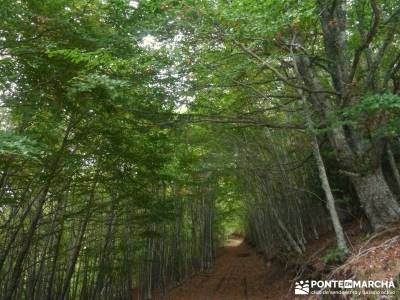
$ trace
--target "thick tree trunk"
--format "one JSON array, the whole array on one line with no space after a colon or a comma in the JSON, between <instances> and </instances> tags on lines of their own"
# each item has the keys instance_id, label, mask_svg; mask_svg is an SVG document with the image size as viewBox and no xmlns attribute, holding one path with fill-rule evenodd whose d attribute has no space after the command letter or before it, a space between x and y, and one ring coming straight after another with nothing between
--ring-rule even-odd
<instances>
[{"instance_id":1,"label":"thick tree trunk","mask_svg":"<svg viewBox=\"0 0 400 300\"><path fill-rule=\"evenodd\" d=\"M392 223L400 220L400 207L384 178L381 167L375 170L375 171L363 176L352 176L351 179L360 200L362 206L374 230L380 230Z\"/></svg>"},{"instance_id":2,"label":"thick tree trunk","mask_svg":"<svg viewBox=\"0 0 400 300\"><path fill-rule=\"evenodd\" d=\"M349 174L352 182L356 190L362 206L372 226L376 230L386 227L391 223L400 220L400 207L389 188L383 176L380 164L381 152L383 148L383 141L376 140L372 141L357 128L352 128L349 132L345 131L343 125L332 130L331 135L331 143L336 152L337 157L341 166L357 173ZM346 57L346 24L347 20L345 7L346 1L318 0L317 3L321 12L320 16L326 55L331 62L329 66L332 84L338 96L333 105L337 106L333 109L322 106L322 111L325 117L339 108L349 107L353 101L358 101L359 97L353 97L355 84L354 79L358 69L361 56L373 38L374 31L370 31L356 50L352 62ZM302 73L305 83L311 83L314 89L322 84L315 77L309 62L303 62L303 68ZM379 19L379 9L375 1L371 1L373 13L373 24L371 30L376 30ZM326 96L314 94L317 103L324 103ZM369 68L370 73L373 74L374 70ZM383 54L378 52L378 56ZM374 63L379 63L380 57L379 60Z\"/></svg>"},{"instance_id":3,"label":"thick tree trunk","mask_svg":"<svg viewBox=\"0 0 400 300\"><path fill-rule=\"evenodd\" d=\"M400 173L397 167L397 164L393 153L391 147L389 143L387 145L387 152L389 161L397 186L397 187L400 191Z\"/></svg>"},{"instance_id":4,"label":"thick tree trunk","mask_svg":"<svg viewBox=\"0 0 400 300\"><path fill-rule=\"evenodd\" d=\"M350 172L344 171L349 176L356 191L362 207L370 223L374 230L380 230L387 227L392 223L400 220L400 206L388 185L384 177L381 166L381 159L384 146L383 141L369 141L365 138L362 143L358 138L353 139L353 147L355 150L350 154L342 149L350 147L349 143L346 138L339 138L336 131L331 136L331 142L333 147L336 151L336 155L341 166L350 170Z\"/></svg>"}]
</instances>

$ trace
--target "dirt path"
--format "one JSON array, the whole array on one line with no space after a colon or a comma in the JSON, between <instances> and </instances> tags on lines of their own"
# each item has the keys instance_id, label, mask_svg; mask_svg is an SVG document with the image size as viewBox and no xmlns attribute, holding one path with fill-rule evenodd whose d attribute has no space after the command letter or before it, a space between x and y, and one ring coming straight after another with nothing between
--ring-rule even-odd
<instances>
[{"instance_id":1,"label":"dirt path","mask_svg":"<svg viewBox=\"0 0 400 300\"><path fill-rule=\"evenodd\" d=\"M272 266L266 267L261 257L257 256L254 250L247 245L240 239L230 239L225 247L221 248L213 269L207 273L198 274L187 281L181 286L170 291L169 296L160 299L177 300L243 300L282 299L287 290L286 280L282 280L281 270L274 270Z\"/></svg>"}]
</instances>

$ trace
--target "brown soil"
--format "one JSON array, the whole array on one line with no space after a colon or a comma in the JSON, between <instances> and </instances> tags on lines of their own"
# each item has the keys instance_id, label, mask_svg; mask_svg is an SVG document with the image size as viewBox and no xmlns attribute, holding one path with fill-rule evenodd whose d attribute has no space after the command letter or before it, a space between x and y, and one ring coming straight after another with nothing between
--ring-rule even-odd
<instances>
[{"instance_id":1,"label":"brown soil","mask_svg":"<svg viewBox=\"0 0 400 300\"><path fill-rule=\"evenodd\" d=\"M400 223L383 232L368 235L361 228L358 221L345 225L346 234L352 254L348 258L341 266L328 266L322 259L335 244L335 238L333 233L327 233L321 236L319 240L310 241L305 254L301 257L289 258L284 262L275 260L265 263L262 257L258 254L239 237L234 237L228 241L226 245L219 249L215 266L208 272L198 274L187 280L180 286L170 290L167 296L162 296L156 292L152 299L161 300L258 300L265 299L274 300L283 299L287 300L298 299L304 299L304 297L295 297L293 293L293 281L299 278L312 278L317 275L317 279L346 279L351 278L361 280L381 280L394 279L400 277ZM317 297L307 297L307 299L321 299ZM298 266L309 267L303 269ZM400 299L400 294L396 299Z\"/></svg>"},{"instance_id":2,"label":"brown soil","mask_svg":"<svg viewBox=\"0 0 400 300\"><path fill-rule=\"evenodd\" d=\"M243 300L280 299L286 294L290 286L289 281L282 273L283 270L269 264L265 264L262 258L240 238L235 238L230 240L220 251L213 269L206 273L197 274L180 286L171 290L168 296L164 297L159 296L154 299L183 300Z\"/></svg>"}]
</instances>

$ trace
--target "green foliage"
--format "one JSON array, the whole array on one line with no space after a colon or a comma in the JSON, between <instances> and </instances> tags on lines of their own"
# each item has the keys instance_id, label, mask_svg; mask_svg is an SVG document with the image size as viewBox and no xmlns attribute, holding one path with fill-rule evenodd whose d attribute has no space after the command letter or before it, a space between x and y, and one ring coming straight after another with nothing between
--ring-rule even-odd
<instances>
[{"instance_id":1,"label":"green foliage","mask_svg":"<svg viewBox=\"0 0 400 300\"><path fill-rule=\"evenodd\" d=\"M363 143L371 139L398 135L400 126L397 70L398 42L386 32L396 32L397 16L390 17L399 7L396 1L386 0L379 5L385 26L379 25L368 50L374 56L384 44L388 51L377 66L363 52L353 82L345 82L345 91L337 91L340 81L332 77L340 63L350 67L353 62L329 57L321 21L322 14L327 11L317 5L330 1L267 1L80 0L24 1L0 1L0 83L1 127L13 129L0 132L0 297L7 299L77 299L102 299L131 298L133 289L143 298L151 298L145 293L154 288L165 288L165 283L181 281L194 271L207 269L212 266L217 245L233 232L242 232L261 249L273 252L278 250L302 252L306 241L325 219L315 167L310 161L309 139L304 134L303 106L298 96L298 85L312 101L311 109L321 142L336 128L345 128L347 134L356 129ZM363 33L369 31L373 13L365 1L351 1L346 4L346 43L344 59L352 57L365 39ZM307 56L311 62L307 66L324 91L314 91L295 76L293 54ZM324 259L328 263L337 263L344 257L339 249L331 249ZM330 148L328 169L337 170L336 149ZM374 87L364 86L367 74L375 75ZM144 46L144 38L154 38L156 46ZM351 104L342 106L344 95L349 95ZM360 155L364 169L370 168L368 161ZM337 202L347 204L349 199L344 194ZM383 74L390 76L384 88ZM328 29L339 25L332 20ZM394 90L391 95L380 90ZM320 102L310 96L323 97Z\"/></svg>"},{"instance_id":2,"label":"green foliage","mask_svg":"<svg viewBox=\"0 0 400 300\"><path fill-rule=\"evenodd\" d=\"M400 296L400 273L399 273L395 276L394 280L395 286L395 295L393 296L398 297Z\"/></svg>"},{"instance_id":3,"label":"green foliage","mask_svg":"<svg viewBox=\"0 0 400 300\"><path fill-rule=\"evenodd\" d=\"M341 198L336 197L335 200L337 203L342 204L348 204L353 200L349 197L346 196Z\"/></svg>"},{"instance_id":4,"label":"green foliage","mask_svg":"<svg viewBox=\"0 0 400 300\"><path fill-rule=\"evenodd\" d=\"M386 93L382 94L370 95L366 96L357 104L345 110L343 114L348 120L361 126L370 128L372 135L381 137L384 136L388 137L399 135L400 117L399 119L400 111L400 96L394 94ZM379 122L381 121L385 122L382 124Z\"/></svg>"},{"instance_id":5,"label":"green foliage","mask_svg":"<svg viewBox=\"0 0 400 300\"><path fill-rule=\"evenodd\" d=\"M370 95L365 97L361 100L359 104L348 109L348 111L344 114L350 116L355 116L359 115L363 113L372 114L377 114L380 112L384 112L388 111L389 112L398 113L400 109L400 96L392 94L380 94L378 95Z\"/></svg>"},{"instance_id":6,"label":"green foliage","mask_svg":"<svg viewBox=\"0 0 400 300\"><path fill-rule=\"evenodd\" d=\"M21 136L16 134L12 132L4 132L0 131L0 157L7 158L7 157L12 158L37 159L41 152L40 146L39 148L36 143L31 140L26 136Z\"/></svg>"},{"instance_id":7,"label":"green foliage","mask_svg":"<svg viewBox=\"0 0 400 300\"><path fill-rule=\"evenodd\" d=\"M337 247L329 249L322 259L325 263L330 265L334 264L338 264L342 262L346 256L344 250L340 248Z\"/></svg>"},{"instance_id":8,"label":"green foliage","mask_svg":"<svg viewBox=\"0 0 400 300\"><path fill-rule=\"evenodd\" d=\"M218 181L217 192L216 206L217 222L217 229L219 232L219 240L224 241L228 238L235 233L239 233L244 234L244 224L245 220L243 200L243 195L238 191L237 187L238 185L237 178L227 177L223 177Z\"/></svg>"}]
</instances>

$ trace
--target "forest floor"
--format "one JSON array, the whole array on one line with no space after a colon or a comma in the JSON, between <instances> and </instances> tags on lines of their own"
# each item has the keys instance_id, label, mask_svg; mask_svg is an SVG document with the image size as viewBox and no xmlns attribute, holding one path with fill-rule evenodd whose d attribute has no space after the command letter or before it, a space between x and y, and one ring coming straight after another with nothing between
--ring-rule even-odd
<instances>
[{"instance_id":1,"label":"forest floor","mask_svg":"<svg viewBox=\"0 0 400 300\"><path fill-rule=\"evenodd\" d=\"M283 299L288 300L297 299L304 299L304 297L294 297L293 284L295 278L334 279L375 280L397 280L400 275L400 223L385 231L373 234L367 234L359 225L359 221L345 225L346 234L352 253L345 262L339 265L328 265L324 262L324 258L335 245L335 236L331 232L321 235L320 239L310 242L304 255L293 260L289 258L284 262L265 263L261 255L257 254L253 248L248 245L240 238L233 238L227 241L226 245L218 250L215 266L207 272L196 274L181 285L170 290L167 296L154 295L153 299L161 300L258 300L265 299L274 300ZM306 299L320 299L311 295ZM400 299L400 294L392 298L384 299ZM369 298L356 298L360 299L371 299Z\"/></svg>"},{"instance_id":2,"label":"forest floor","mask_svg":"<svg viewBox=\"0 0 400 300\"><path fill-rule=\"evenodd\" d=\"M255 250L249 246L241 238L233 238L228 240L225 246L219 249L215 265L210 271L196 275L184 282L184 284L171 290L168 296L164 297L153 297L156 299L181 300L243 300L282 299L282 292L287 293L289 286L289 278L284 279L284 275L280 269L271 265L265 264L261 256L256 254Z\"/></svg>"}]
</instances>

